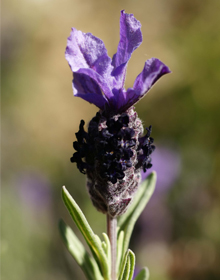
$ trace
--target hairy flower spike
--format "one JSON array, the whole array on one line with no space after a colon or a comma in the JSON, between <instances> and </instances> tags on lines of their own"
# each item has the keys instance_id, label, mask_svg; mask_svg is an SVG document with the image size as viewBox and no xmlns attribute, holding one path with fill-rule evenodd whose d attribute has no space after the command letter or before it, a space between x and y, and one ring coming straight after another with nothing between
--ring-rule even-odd
<instances>
[{"instance_id":1,"label":"hairy flower spike","mask_svg":"<svg viewBox=\"0 0 220 280\"><path fill-rule=\"evenodd\" d=\"M66 56L74 76L73 83L73 87L74 95L80 97L89 102L97 106L100 110L90 122L88 128L88 133L84 129L85 122L82 120L80 124L79 130L76 134L77 141L73 142L73 146L76 151L71 158L71 162L76 162L78 168L82 173L87 175L87 187L92 201L94 205L98 210L111 216L116 217L124 213L129 205L139 184L141 176L140 172L143 168L144 172L152 167L150 155L154 151L153 138L150 137L152 127L146 128L147 132L143 137L143 128L141 120L138 117L133 105L141 99L149 90L158 79L165 74L170 72L169 68L158 59L152 58L146 61L143 71L138 75L132 88L125 90L124 85L127 65L132 53L142 43L141 25L139 21L134 18L133 14L127 14L121 10L120 27L120 40L117 52L112 59L107 55L107 51L102 41L90 33L83 33L73 28L67 43Z\"/></svg>"}]
</instances>

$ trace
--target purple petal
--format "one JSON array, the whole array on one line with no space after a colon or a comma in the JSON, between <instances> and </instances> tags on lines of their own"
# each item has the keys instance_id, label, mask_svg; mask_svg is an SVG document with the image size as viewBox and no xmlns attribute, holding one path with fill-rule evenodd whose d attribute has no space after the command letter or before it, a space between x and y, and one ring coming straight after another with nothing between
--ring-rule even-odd
<instances>
[{"instance_id":1,"label":"purple petal","mask_svg":"<svg viewBox=\"0 0 220 280\"><path fill-rule=\"evenodd\" d=\"M69 39L68 38L65 56L73 72L77 71L81 68L91 68L105 78L110 77L110 74L113 68L111 64L111 58L107 56L107 51L104 44L102 40L94 36L90 33L84 33L73 28L72 29Z\"/></svg>"},{"instance_id":2,"label":"purple petal","mask_svg":"<svg viewBox=\"0 0 220 280\"><path fill-rule=\"evenodd\" d=\"M157 58L151 58L145 62L145 65L143 70L137 77L134 83L133 89L132 87L127 90L126 97L121 100L121 102L120 107L121 105L120 111L122 111L126 110L137 102L146 94L157 80L165 74L169 73L171 72L167 66Z\"/></svg>"},{"instance_id":3,"label":"purple petal","mask_svg":"<svg viewBox=\"0 0 220 280\"><path fill-rule=\"evenodd\" d=\"M111 89L113 81L111 74L113 67L111 64L111 58L107 56L107 51L104 45L103 41L89 33L84 33L73 28L71 34L67 42L67 46L65 54L67 60L74 74L73 87L74 91L74 95L80 97L89 102L94 104L101 109L104 109L108 104L108 100L112 100L113 96Z\"/></svg>"},{"instance_id":4,"label":"purple petal","mask_svg":"<svg viewBox=\"0 0 220 280\"><path fill-rule=\"evenodd\" d=\"M107 101L106 100L103 96L100 88L96 82L91 78L85 74L75 72L77 73L74 74L73 85L74 96L80 97L85 100L91 103L92 103L101 109L103 109L104 108Z\"/></svg>"},{"instance_id":5,"label":"purple petal","mask_svg":"<svg viewBox=\"0 0 220 280\"><path fill-rule=\"evenodd\" d=\"M118 81L118 87L123 88L126 72L126 67L129 60L133 51L141 44L142 40L141 25L139 21L135 19L135 17L131 14L127 14L123 11L121 11L120 24L120 41L118 47L117 52L113 57L112 65L114 66L114 70L112 74Z\"/></svg>"},{"instance_id":6,"label":"purple petal","mask_svg":"<svg viewBox=\"0 0 220 280\"><path fill-rule=\"evenodd\" d=\"M169 73L171 72L167 66L157 58L151 58L145 62L145 65L143 70L137 77L134 83L133 89L140 93L140 98L149 91L149 90L158 79L165 74Z\"/></svg>"},{"instance_id":7,"label":"purple petal","mask_svg":"<svg viewBox=\"0 0 220 280\"><path fill-rule=\"evenodd\" d=\"M114 96L109 86L107 81L100 75L98 73L91 69L79 69L78 71L74 73L73 85L74 95L80 97L89 102L92 103L98 107L103 110L107 107L112 98L114 99Z\"/></svg>"}]
</instances>

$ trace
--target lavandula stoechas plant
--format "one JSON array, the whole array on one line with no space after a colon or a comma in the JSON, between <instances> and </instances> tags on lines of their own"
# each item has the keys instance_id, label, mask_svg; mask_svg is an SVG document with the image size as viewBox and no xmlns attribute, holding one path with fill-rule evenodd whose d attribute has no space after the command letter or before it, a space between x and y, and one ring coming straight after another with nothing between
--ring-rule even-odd
<instances>
[{"instance_id":1,"label":"lavandula stoechas plant","mask_svg":"<svg viewBox=\"0 0 220 280\"><path fill-rule=\"evenodd\" d=\"M151 135L151 126L147 127L145 136L142 123L135 111L134 106L150 89L161 76L170 72L168 67L158 59L152 58L146 61L143 70L137 77L132 88L125 89L124 87L127 65L132 53L142 43L141 23L132 15L121 11L120 24L120 39L117 51L112 60L108 55L103 41L89 33L84 33L73 28L68 39L65 56L73 73L73 90L75 95L97 106L99 110L89 123L87 133L84 129L85 122L81 120L79 130L76 134L77 141L72 144L76 151L71 158L71 162L76 162L79 171L87 175L87 187L94 206L100 211L108 215L108 234L111 245L111 279L115 280L118 274L116 264L116 225L117 217L123 215L128 210L140 183L142 169L145 173L152 165L150 155L154 151L153 139ZM123 253L121 258L125 257Z\"/></svg>"}]
</instances>

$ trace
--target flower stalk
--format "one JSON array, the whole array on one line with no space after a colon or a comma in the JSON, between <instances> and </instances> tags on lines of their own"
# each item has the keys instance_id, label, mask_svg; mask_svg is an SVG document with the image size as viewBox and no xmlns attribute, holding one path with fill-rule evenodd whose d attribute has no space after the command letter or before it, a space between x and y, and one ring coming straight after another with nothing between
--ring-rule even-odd
<instances>
[{"instance_id":1,"label":"flower stalk","mask_svg":"<svg viewBox=\"0 0 220 280\"><path fill-rule=\"evenodd\" d=\"M116 264L117 260L117 218L112 217L109 215L107 215L107 233L110 241L111 247L111 280L116 280L117 278Z\"/></svg>"}]
</instances>

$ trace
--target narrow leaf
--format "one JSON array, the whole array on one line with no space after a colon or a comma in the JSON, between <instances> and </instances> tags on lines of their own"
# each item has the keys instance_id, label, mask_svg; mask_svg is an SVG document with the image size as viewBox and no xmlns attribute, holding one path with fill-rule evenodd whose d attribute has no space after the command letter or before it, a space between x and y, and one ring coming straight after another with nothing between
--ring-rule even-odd
<instances>
[{"instance_id":1,"label":"narrow leaf","mask_svg":"<svg viewBox=\"0 0 220 280\"><path fill-rule=\"evenodd\" d=\"M111 267L111 246L109 238L107 234L106 233L102 233L104 238L104 241L102 243L106 244L104 245L105 247L105 251L108 263L108 266Z\"/></svg>"},{"instance_id":2,"label":"narrow leaf","mask_svg":"<svg viewBox=\"0 0 220 280\"><path fill-rule=\"evenodd\" d=\"M130 267L130 258L128 257L129 253L129 250L128 250L125 255L123 259L122 267L120 273L119 278L117 279L122 280L126 280L128 279L128 275Z\"/></svg>"},{"instance_id":3,"label":"narrow leaf","mask_svg":"<svg viewBox=\"0 0 220 280\"><path fill-rule=\"evenodd\" d=\"M130 259L128 255L127 260L123 274L122 280L128 280L129 279L130 271L130 267L131 263L130 265Z\"/></svg>"},{"instance_id":4,"label":"narrow leaf","mask_svg":"<svg viewBox=\"0 0 220 280\"><path fill-rule=\"evenodd\" d=\"M69 212L75 223L83 235L87 243L91 249L93 253L97 258L96 259L98 260L101 267L102 273L105 280L109 280L110 278L110 270L108 266L108 261L105 253L102 247L101 241L97 235L95 235L90 226L88 222L80 208L64 186L63 185L62 194L63 200Z\"/></svg>"},{"instance_id":5,"label":"narrow leaf","mask_svg":"<svg viewBox=\"0 0 220 280\"><path fill-rule=\"evenodd\" d=\"M149 272L148 267L147 269L146 267L142 269L135 278L134 280L148 280L149 278Z\"/></svg>"},{"instance_id":6,"label":"narrow leaf","mask_svg":"<svg viewBox=\"0 0 220 280\"><path fill-rule=\"evenodd\" d=\"M133 278L134 271L135 267L135 255L130 249L129 251L129 256L128 256L130 259L130 268L128 280L132 280Z\"/></svg>"},{"instance_id":7,"label":"narrow leaf","mask_svg":"<svg viewBox=\"0 0 220 280\"><path fill-rule=\"evenodd\" d=\"M71 229L71 228L66 225L63 220L60 220L59 226L62 238L68 250L73 257L79 265L83 271L88 280L92 280L96 279L99 280L103 280L103 278L97 264L94 259L90 256L86 250L83 245Z\"/></svg>"},{"instance_id":8,"label":"narrow leaf","mask_svg":"<svg viewBox=\"0 0 220 280\"><path fill-rule=\"evenodd\" d=\"M119 278L119 280L132 280L134 272L135 264L135 257L134 253L130 250L128 250L125 255L124 260L123 258L123 263Z\"/></svg>"},{"instance_id":9,"label":"narrow leaf","mask_svg":"<svg viewBox=\"0 0 220 280\"><path fill-rule=\"evenodd\" d=\"M102 247L104 251L106 254L107 256L107 246L104 240L102 243Z\"/></svg>"},{"instance_id":10,"label":"narrow leaf","mask_svg":"<svg viewBox=\"0 0 220 280\"><path fill-rule=\"evenodd\" d=\"M131 235L135 224L140 215L144 209L149 200L152 195L155 188L156 180L156 173L152 172L147 178L140 186L133 203L126 213L120 217L119 216L118 223L119 227L120 225L120 230L124 230L125 234L123 249L123 255L124 255L128 248L130 240Z\"/></svg>"}]
</instances>

